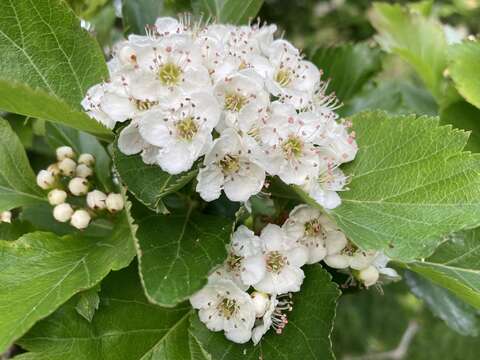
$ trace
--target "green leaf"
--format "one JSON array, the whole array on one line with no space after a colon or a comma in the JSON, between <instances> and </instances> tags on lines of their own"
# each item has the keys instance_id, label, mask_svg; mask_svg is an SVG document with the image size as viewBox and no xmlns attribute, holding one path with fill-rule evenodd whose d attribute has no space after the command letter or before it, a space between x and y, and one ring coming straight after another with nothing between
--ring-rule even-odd
<instances>
[{"instance_id":1,"label":"green leaf","mask_svg":"<svg viewBox=\"0 0 480 360\"><path fill-rule=\"evenodd\" d=\"M345 102L352 98L364 85L374 75L381 70L381 54L379 50L372 48L367 43L360 43L355 45L349 44L332 47L319 48L314 53L311 60L319 69L323 70L325 79L331 79L327 90L334 91L340 102Z\"/></svg>"},{"instance_id":2,"label":"green leaf","mask_svg":"<svg viewBox=\"0 0 480 360\"><path fill-rule=\"evenodd\" d=\"M17 360L91 360L95 359L110 360L145 360L149 359L196 360L207 359L198 356L198 348L190 348L188 332L190 308L186 303L172 309L163 308L149 303L143 294L136 270L131 266L130 268L110 275L102 284L102 290L99 295L100 303L91 324L75 312L75 302L71 301L62 307L50 317L38 323L20 342L21 346L31 352L18 356ZM197 353L192 353L191 349Z\"/></svg>"},{"instance_id":3,"label":"green leaf","mask_svg":"<svg viewBox=\"0 0 480 360\"><path fill-rule=\"evenodd\" d=\"M209 272L226 258L226 245L230 239L233 222L218 216L213 216L197 213L191 209L186 213L178 213L167 215L156 215L150 214L140 218L134 216L138 227L137 235L138 243L137 247L140 271L146 294L151 301L163 306L173 306L185 300L205 284Z\"/></svg>"},{"instance_id":4,"label":"green leaf","mask_svg":"<svg viewBox=\"0 0 480 360\"><path fill-rule=\"evenodd\" d=\"M135 255L132 226L127 212L123 211L117 215L117 222L109 237L90 237L82 235L60 237L52 233L38 232L26 234L16 241L0 241L0 311L2 315L2 321L0 325L0 352L4 350L10 343L22 335L37 321L52 313L55 309L67 300L74 294L95 285L112 270L117 270L127 266Z\"/></svg>"},{"instance_id":5,"label":"green leaf","mask_svg":"<svg viewBox=\"0 0 480 360\"><path fill-rule=\"evenodd\" d=\"M192 0L192 6L194 13L198 15L200 14L214 18L218 22L238 25L239 24L245 24L256 16L260 9L263 3L263 0Z\"/></svg>"},{"instance_id":6,"label":"green leaf","mask_svg":"<svg viewBox=\"0 0 480 360\"><path fill-rule=\"evenodd\" d=\"M276 335L272 329L264 336L258 346L254 347L251 343L241 345L235 344L226 339L222 333L210 332L195 314L192 318L191 333L205 350L211 354L212 360L227 359L231 360L244 359L301 359L305 360L320 359L334 359L331 347L330 335L332 330L335 313L336 303L340 293L336 285L332 282L329 274L318 265L312 265L304 268L306 277L300 292L293 294L293 311L288 314L288 323L281 335Z\"/></svg>"},{"instance_id":7,"label":"green leaf","mask_svg":"<svg viewBox=\"0 0 480 360\"><path fill-rule=\"evenodd\" d=\"M441 24L432 18L427 18L416 12L410 12L405 8L398 4L392 5L384 3L374 3L370 18L372 24L378 32L377 40L385 50L396 54L412 66L428 88L437 99L441 97L443 89L442 90L443 72L447 65L447 44Z\"/></svg>"},{"instance_id":8,"label":"green leaf","mask_svg":"<svg viewBox=\"0 0 480 360\"><path fill-rule=\"evenodd\" d=\"M124 28L124 32L128 34L132 33L145 35L145 27L148 25L153 25L158 17L167 16L175 16L180 13L191 11L189 1L185 0L122 0L122 11Z\"/></svg>"},{"instance_id":9,"label":"green leaf","mask_svg":"<svg viewBox=\"0 0 480 360\"><path fill-rule=\"evenodd\" d=\"M89 87L103 80L107 75L107 70L102 53L98 45L90 35L80 27L80 21L64 1L54 0L18 0L0 2L0 51L2 55L2 62L0 66L0 108L7 111L63 123L76 128L100 134L109 134L109 131L80 111L80 103Z\"/></svg>"},{"instance_id":10,"label":"green leaf","mask_svg":"<svg viewBox=\"0 0 480 360\"><path fill-rule=\"evenodd\" d=\"M451 124L455 127L466 130L471 132L467 145L465 149L476 153L480 152L480 109L479 109L465 101L460 101L449 105L441 110L440 117L442 124Z\"/></svg>"},{"instance_id":11,"label":"green leaf","mask_svg":"<svg viewBox=\"0 0 480 360\"><path fill-rule=\"evenodd\" d=\"M451 291L462 300L480 310L480 229L476 229L458 233L453 235L443 244L438 248L434 255L424 261L416 261L404 265L409 269L419 274L438 285L443 287Z\"/></svg>"},{"instance_id":12,"label":"green leaf","mask_svg":"<svg viewBox=\"0 0 480 360\"><path fill-rule=\"evenodd\" d=\"M104 190L109 191L113 190L111 171L111 160L106 150L97 139L93 136L62 125L47 123L46 126L46 137L47 141L53 149L62 146L69 146L73 148L77 154L88 153L94 155L96 161L94 169L95 171L95 176L98 178L102 185Z\"/></svg>"},{"instance_id":13,"label":"green leaf","mask_svg":"<svg viewBox=\"0 0 480 360\"><path fill-rule=\"evenodd\" d=\"M0 239L5 240L15 240L24 234L35 230L30 223L18 220L15 220L10 223L0 223Z\"/></svg>"},{"instance_id":14,"label":"green leaf","mask_svg":"<svg viewBox=\"0 0 480 360\"><path fill-rule=\"evenodd\" d=\"M480 108L480 42L476 41L467 41L460 44L454 45L449 49L449 66L450 74L453 79L458 90L465 99L478 108Z\"/></svg>"},{"instance_id":15,"label":"green leaf","mask_svg":"<svg viewBox=\"0 0 480 360\"><path fill-rule=\"evenodd\" d=\"M160 202L163 197L180 189L188 183L196 176L197 170L195 169L188 172L177 175L171 175L165 172L157 165L149 165L144 163L140 155L124 155L118 148L115 142L113 153L113 161L116 169L122 181L133 195L142 203L156 212L160 212L162 207Z\"/></svg>"},{"instance_id":16,"label":"green leaf","mask_svg":"<svg viewBox=\"0 0 480 360\"><path fill-rule=\"evenodd\" d=\"M350 116L365 110L384 110L393 114L410 114L414 113L424 115L430 115L434 116L438 114L438 107L432 95L420 84L415 84L409 81L396 79L394 80L383 80L379 82L371 84L367 84L364 88L342 107L338 111L343 116Z\"/></svg>"},{"instance_id":17,"label":"green leaf","mask_svg":"<svg viewBox=\"0 0 480 360\"><path fill-rule=\"evenodd\" d=\"M76 312L88 321L91 322L95 313L99 306L100 300L98 293L100 289L99 283L98 285L90 289L83 291L78 294L78 301L75 306Z\"/></svg>"},{"instance_id":18,"label":"green leaf","mask_svg":"<svg viewBox=\"0 0 480 360\"><path fill-rule=\"evenodd\" d=\"M38 203L45 202L46 198L44 193L36 184L35 174L31 168L24 149L20 141L6 120L0 118L0 211L9 210L18 207Z\"/></svg>"},{"instance_id":19,"label":"green leaf","mask_svg":"<svg viewBox=\"0 0 480 360\"><path fill-rule=\"evenodd\" d=\"M480 223L480 157L462 151L469 136L461 130L454 130L449 126L438 126L438 118L407 116L394 116L378 111L361 113L351 118L359 146L359 151L355 160L343 168L351 178L348 191L342 192L342 205L331 212L339 225L351 240L364 249L372 249L383 250L389 256L396 259L409 260L430 255L441 240L441 236L461 229L477 227Z\"/></svg>"},{"instance_id":20,"label":"green leaf","mask_svg":"<svg viewBox=\"0 0 480 360\"><path fill-rule=\"evenodd\" d=\"M460 300L449 291L432 283L410 271L405 271L405 279L411 290L417 297L425 301L432 313L441 319L452 329L465 336L477 336L479 332L480 319L476 313L476 309Z\"/></svg>"}]
</instances>

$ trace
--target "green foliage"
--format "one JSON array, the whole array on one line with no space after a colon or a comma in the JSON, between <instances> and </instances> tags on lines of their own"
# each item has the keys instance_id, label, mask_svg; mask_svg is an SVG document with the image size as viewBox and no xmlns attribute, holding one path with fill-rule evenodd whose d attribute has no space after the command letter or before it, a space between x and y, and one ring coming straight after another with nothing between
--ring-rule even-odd
<instances>
[{"instance_id":1,"label":"green foliage","mask_svg":"<svg viewBox=\"0 0 480 360\"><path fill-rule=\"evenodd\" d=\"M476 41L467 41L460 44L452 46L449 50L449 58L450 62L449 67L450 73L460 94L469 102L479 108L480 108L480 42Z\"/></svg>"},{"instance_id":2,"label":"green foliage","mask_svg":"<svg viewBox=\"0 0 480 360\"><path fill-rule=\"evenodd\" d=\"M458 233L450 237L449 240L442 244L433 255L424 261L415 261L405 265L409 269L421 275L430 281L451 291L464 301L479 309L480 307L480 252L479 241L480 229L472 230Z\"/></svg>"},{"instance_id":3,"label":"green foliage","mask_svg":"<svg viewBox=\"0 0 480 360\"><path fill-rule=\"evenodd\" d=\"M208 275L213 268L223 262L227 255L225 245L229 242L232 229L232 222L219 216L213 216L197 213L190 208L186 213L175 213L167 215L156 215L150 214L145 217L135 217L138 228L137 237L138 241L137 248L141 275L147 297L152 301L163 306L174 306L185 300L205 284Z\"/></svg>"},{"instance_id":4,"label":"green foliage","mask_svg":"<svg viewBox=\"0 0 480 360\"><path fill-rule=\"evenodd\" d=\"M165 172L157 165L149 165L144 163L140 155L126 155L121 152L115 143L113 151L113 161L116 169L122 181L127 187L130 192L142 203L154 211L159 212L164 207L160 200L165 196L174 192L180 189L192 180L197 175L197 170L193 169L188 172L177 175L171 175Z\"/></svg>"},{"instance_id":5,"label":"green foliage","mask_svg":"<svg viewBox=\"0 0 480 360\"><path fill-rule=\"evenodd\" d=\"M334 92L340 101L346 102L362 89L366 82L381 70L381 55L379 50L370 47L364 42L359 44L349 44L333 47L317 48L310 59L324 72L323 79L330 79L328 90Z\"/></svg>"},{"instance_id":6,"label":"green foliage","mask_svg":"<svg viewBox=\"0 0 480 360\"><path fill-rule=\"evenodd\" d=\"M186 359L195 359L190 354L188 332L189 307L184 304L172 309L167 309L151 304L144 297L136 271L132 268L111 274L102 284L102 289L99 295L100 305L90 323L75 311L75 301L68 302L49 318L38 323L19 343L30 352L16 358L20 360L85 360L100 359L109 360Z\"/></svg>"},{"instance_id":7,"label":"green foliage","mask_svg":"<svg viewBox=\"0 0 480 360\"><path fill-rule=\"evenodd\" d=\"M263 0L192 0L192 8L197 15L203 15L207 17L211 17L220 23L241 24L246 24L250 20L254 19L263 3Z\"/></svg>"},{"instance_id":8,"label":"green foliage","mask_svg":"<svg viewBox=\"0 0 480 360\"><path fill-rule=\"evenodd\" d=\"M440 113L441 124L451 124L455 127L469 131L470 131L470 136L467 145L465 149L476 153L480 152L480 109L479 109L465 101L458 101L442 109Z\"/></svg>"},{"instance_id":9,"label":"green foliage","mask_svg":"<svg viewBox=\"0 0 480 360\"><path fill-rule=\"evenodd\" d=\"M210 331L201 323L195 314L192 319L191 333L211 356L211 360L227 359L232 360L254 358L274 359L280 357L284 359L303 359L307 360L326 359L334 359L331 347L330 335L335 314L336 301L340 293L336 285L332 283L330 275L318 265L313 265L305 268L306 277L302 287L301 293L296 293L293 297L293 311L288 314L288 323L281 335L277 335L272 331L265 335L257 347L247 344L242 345L234 344L226 339L222 333L214 333Z\"/></svg>"},{"instance_id":10,"label":"green foliage","mask_svg":"<svg viewBox=\"0 0 480 360\"><path fill-rule=\"evenodd\" d=\"M113 231L106 237L89 237L80 234L60 237L52 233L40 232L35 232L24 235L16 241L0 241L0 262L2 266L0 270L0 308L2 312L2 321L0 327L0 351L2 351L14 340L21 336L37 321L52 313L60 305L66 301L74 294L95 285L112 270L117 270L127 266L131 261L134 255L133 231L127 212L119 214Z\"/></svg>"},{"instance_id":11,"label":"green foliage","mask_svg":"<svg viewBox=\"0 0 480 360\"><path fill-rule=\"evenodd\" d=\"M35 174L33 172L28 161L24 148L6 120L0 118L0 211L9 210L21 206L38 203L46 201L45 195L36 184Z\"/></svg>"},{"instance_id":12,"label":"green foliage","mask_svg":"<svg viewBox=\"0 0 480 360\"><path fill-rule=\"evenodd\" d=\"M98 291L100 290L99 283L96 287L83 291L78 294L78 301L75 307L78 314L79 314L88 321L91 322L96 310L98 310L100 299L98 295Z\"/></svg>"},{"instance_id":13,"label":"green foliage","mask_svg":"<svg viewBox=\"0 0 480 360\"><path fill-rule=\"evenodd\" d=\"M332 215L346 234L357 244L363 248L382 250L389 256L397 259L408 260L429 255L441 241L440 236L462 229L479 225L480 213L479 201L480 194L478 173L480 164L477 156L462 151L468 138L467 134L447 126L438 127L438 119L433 118L409 116L390 116L382 112L367 112L356 115L351 118L360 149L355 160L343 168L351 177L349 190L342 193L342 205L332 211Z\"/></svg>"},{"instance_id":14,"label":"green foliage","mask_svg":"<svg viewBox=\"0 0 480 360\"><path fill-rule=\"evenodd\" d=\"M63 123L76 128L100 134L108 134L108 130L103 127L80 111L80 103L89 87L103 80L108 73L99 47L89 34L80 28L80 22L65 3L55 0L39 0L34 2L30 1L8 1L0 3L0 51L2 55L2 61L0 65L0 108L4 110Z\"/></svg>"}]
</instances>

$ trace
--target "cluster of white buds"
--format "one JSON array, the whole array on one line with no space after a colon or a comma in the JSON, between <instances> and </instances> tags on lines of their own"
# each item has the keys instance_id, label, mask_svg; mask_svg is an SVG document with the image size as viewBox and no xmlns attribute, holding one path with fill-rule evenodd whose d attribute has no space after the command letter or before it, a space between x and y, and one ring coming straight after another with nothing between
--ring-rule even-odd
<instances>
[{"instance_id":1,"label":"cluster of white buds","mask_svg":"<svg viewBox=\"0 0 480 360\"><path fill-rule=\"evenodd\" d=\"M209 277L207 285L190 298L191 305L199 311L199 317L211 331L224 331L227 338L238 343L244 343L250 340L256 345L265 333L272 327L276 333L281 333L288 322L286 313L292 309L291 293L300 291L305 275L302 269L302 265L318 263L323 260L327 265L339 269L350 268L354 277L367 288L379 281L379 273L391 278L399 277L394 270L386 267L389 259L380 252L363 251L354 246L328 217L316 209L305 205L300 205L293 209L288 218L282 226L268 224L258 236L242 224L232 235L231 241L227 248L228 257L222 266L214 270Z\"/></svg>"},{"instance_id":2,"label":"cluster of white buds","mask_svg":"<svg viewBox=\"0 0 480 360\"><path fill-rule=\"evenodd\" d=\"M204 200L211 201L218 198L223 190L230 200L244 202L262 189L267 175L278 176L286 183L300 186L325 208L335 208L341 201L337 193L345 187L348 179L338 167L343 163L353 160L357 151L354 133L349 131L350 123L339 120L335 110L339 107L335 94L326 94L327 82L321 80L321 71L311 62L304 60L302 53L288 41L274 38L276 25L262 26L258 25L240 26L213 24L195 24L187 18L181 21L171 18L159 18L153 26L147 28L148 36L131 35L115 47L113 59L109 63L110 78L108 82L94 85L81 103L89 115L108 127L131 120L121 131L118 142L121 152L130 155L140 153L145 163L156 164L172 175L189 170L198 158L203 157L203 165L199 172L197 190Z\"/></svg>"},{"instance_id":3,"label":"cluster of white buds","mask_svg":"<svg viewBox=\"0 0 480 360\"><path fill-rule=\"evenodd\" d=\"M57 162L51 165L45 170L40 170L37 176L37 182L38 186L45 190L50 190L48 194L48 201L53 207L53 216L57 221L65 223L69 221L72 226L80 230L87 228L91 221L93 216L97 216L99 211L106 210L111 213L115 213L122 210L124 206L123 198L121 194L114 193L106 194L99 190L95 189L90 191L93 182L95 159L93 155L88 153L80 154L77 160L77 155L71 147L67 146L63 146L56 149ZM80 197L86 196L86 207L80 207L67 202L69 196Z\"/></svg>"},{"instance_id":4,"label":"cluster of white buds","mask_svg":"<svg viewBox=\"0 0 480 360\"><path fill-rule=\"evenodd\" d=\"M11 223L12 219L12 215L11 211L3 211L1 212L0 213L0 223L4 222L7 223Z\"/></svg>"}]
</instances>

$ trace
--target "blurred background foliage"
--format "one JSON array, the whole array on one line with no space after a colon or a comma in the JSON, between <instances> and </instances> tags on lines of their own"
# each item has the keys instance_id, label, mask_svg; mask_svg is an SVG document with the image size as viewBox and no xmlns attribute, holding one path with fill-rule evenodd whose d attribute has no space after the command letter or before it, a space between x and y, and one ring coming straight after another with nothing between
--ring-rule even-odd
<instances>
[{"instance_id":1,"label":"blurred background foliage","mask_svg":"<svg viewBox=\"0 0 480 360\"><path fill-rule=\"evenodd\" d=\"M412 26L392 30L390 21L368 0L264 0L259 15L260 21L279 25L279 33L303 49L307 57L324 71L324 78L330 79L330 89L336 93L343 105L338 111L344 117L366 109L381 109L398 114L439 115L442 123L472 131L468 148L477 153L480 149L480 110L463 99L451 85L449 70L439 57L446 56L443 42L449 43L480 34L480 0L428 1L417 2L403 1L387 1L419 17L419 28ZM446 290L426 282L412 273L401 272L406 282L387 285L366 291L346 290L339 303L335 327L332 339L338 359L351 360L386 359L422 359L475 360L480 357L480 327L478 311L465 304ZM113 44L131 32L143 32L143 24L153 23L157 16L170 16L190 11L196 0L148 0L67 0L74 12L83 20L83 24L98 40L108 58ZM10 114L6 116L19 136L35 167L42 168L51 161L52 150L45 140L45 121ZM281 221L288 199L274 202L269 198L255 197L252 201L253 212L260 215L254 221L263 222ZM234 213L235 209L226 209L220 200L210 206L212 212L227 212ZM430 78L420 71L426 69L435 68Z\"/></svg>"}]
</instances>

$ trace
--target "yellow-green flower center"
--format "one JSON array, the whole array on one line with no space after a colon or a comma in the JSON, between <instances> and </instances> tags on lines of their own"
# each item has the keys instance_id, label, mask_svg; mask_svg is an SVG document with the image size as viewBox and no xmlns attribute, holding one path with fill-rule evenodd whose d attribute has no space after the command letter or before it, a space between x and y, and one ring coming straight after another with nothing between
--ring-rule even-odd
<instances>
[{"instance_id":1,"label":"yellow-green flower center","mask_svg":"<svg viewBox=\"0 0 480 360\"><path fill-rule=\"evenodd\" d=\"M244 96L240 94L236 93L230 93L225 96L225 101L224 106L226 110L234 112L239 112L247 102L248 99Z\"/></svg>"},{"instance_id":2,"label":"yellow-green flower center","mask_svg":"<svg viewBox=\"0 0 480 360\"><path fill-rule=\"evenodd\" d=\"M273 251L268 253L266 261L268 271L277 273L281 271L285 265L286 263L286 258L279 252L277 251Z\"/></svg>"},{"instance_id":3,"label":"yellow-green flower center","mask_svg":"<svg viewBox=\"0 0 480 360\"><path fill-rule=\"evenodd\" d=\"M298 137L292 136L291 135L282 145L282 147L283 151L287 158L295 157L299 157L302 153L303 149L303 143Z\"/></svg>"},{"instance_id":4,"label":"yellow-green flower center","mask_svg":"<svg viewBox=\"0 0 480 360\"><path fill-rule=\"evenodd\" d=\"M240 167L240 164L238 156L231 155L227 154L219 163L224 173L228 174L233 173L238 171Z\"/></svg>"},{"instance_id":5,"label":"yellow-green flower center","mask_svg":"<svg viewBox=\"0 0 480 360\"><path fill-rule=\"evenodd\" d=\"M278 71L275 77L275 81L281 86L284 87L290 84L290 83L292 79L292 73L287 69L283 69Z\"/></svg>"},{"instance_id":6,"label":"yellow-green flower center","mask_svg":"<svg viewBox=\"0 0 480 360\"><path fill-rule=\"evenodd\" d=\"M185 140L191 140L195 136L198 131L198 126L195 121L192 117L188 117L178 122L176 126L178 135L181 138Z\"/></svg>"},{"instance_id":7,"label":"yellow-green flower center","mask_svg":"<svg viewBox=\"0 0 480 360\"><path fill-rule=\"evenodd\" d=\"M238 306L235 300L227 298L223 298L217 305L217 309L220 314L220 315L229 320L236 312L238 310Z\"/></svg>"},{"instance_id":8,"label":"yellow-green flower center","mask_svg":"<svg viewBox=\"0 0 480 360\"><path fill-rule=\"evenodd\" d=\"M171 63L167 63L163 65L158 69L158 77L162 84L168 86L174 86L178 84L180 82L182 74L182 70L178 65Z\"/></svg>"}]
</instances>

